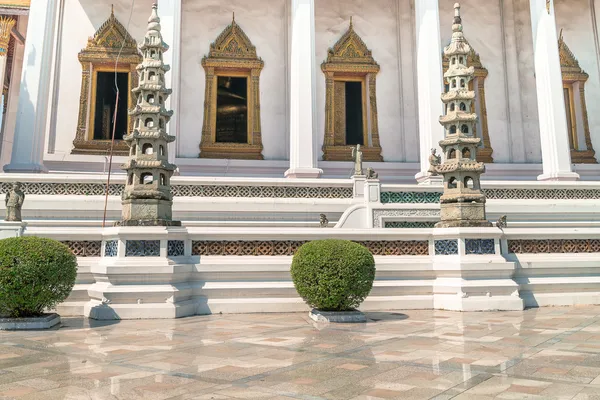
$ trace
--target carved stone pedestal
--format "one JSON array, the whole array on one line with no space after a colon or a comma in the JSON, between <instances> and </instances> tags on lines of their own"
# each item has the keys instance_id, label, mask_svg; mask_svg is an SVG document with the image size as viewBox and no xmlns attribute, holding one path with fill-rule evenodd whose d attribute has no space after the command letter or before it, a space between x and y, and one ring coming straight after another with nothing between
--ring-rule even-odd
<instances>
[{"instance_id":1,"label":"carved stone pedestal","mask_svg":"<svg viewBox=\"0 0 600 400\"><path fill-rule=\"evenodd\" d=\"M434 303L434 308L455 311L493 311L498 310L513 311L524 310L524 303L519 294L519 286L513 279L516 268L516 263L507 261L502 255L500 241L503 234L501 230L496 228L455 228L451 229L436 229L434 233L433 250L433 270L437 277L433 285Z\"/></svg>"},{"instance_id":2,"label":"carved stone pedestal","mask_svg":"<svg viewBox=\"0 0 600 400\"><path fill-rule=\"evenodd\" d=\"M168 227L122 227L106 229L103 234L102 256L97 265L92 266L90 271L96 283L90 286L88 293L91 300L84 306L84 315L92 319L105 320L132 319L164 319L177 318L196 314L197 304L192 295L193 290L189 280L194 264L192 260L190 243L187 239L187 232L186 228Z\"/></svg>"},{"instance_id":3,"label":"carved stone pedestal","mask_svg":"<svg viewBox=\"0 0 600 400\"><path fill-rule=\"evenodd\" d=\"M26 222L14 222L0 221L0 240L2 239L18 237L22 236L27 224Z\"/></svg>"}]
</instances>

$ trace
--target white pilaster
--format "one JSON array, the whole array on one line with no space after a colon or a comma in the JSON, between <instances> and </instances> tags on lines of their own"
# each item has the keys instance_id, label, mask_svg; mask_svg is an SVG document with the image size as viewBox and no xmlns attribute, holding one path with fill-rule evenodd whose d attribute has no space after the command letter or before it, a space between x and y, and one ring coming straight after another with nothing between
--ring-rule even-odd
<instances>
[{"instance_id":1,"label":"white pilaster","mask_svg":"<svg viewBox=\"0 0 600 400\"><path fill-rule=\"evenodd\" d=\"M50 72L54 49L55 24L57 12L57 0L32 0L31 3L25 48L25 59L21 82L18 110L11 162L3 168L5 172L44 172L43 158L44 144L44 136L48 110L48 102L50 94L50 83L52 76Z\"/></svg>"},{"instance_id":2,"label":"white pilaster","mask_svg":"<svg viewBox=\"0 0 600 400\"><path fill-rule=\"evenodd\" d=\"M432 148L439 148L439 143L444 137L443 127L439 124L439 118L443 113L443 105L441 99L441 94L443 90L442 69L442 49L440 31L439 5L437 0L415 0L416 39L417 45L417 71L420 153L421 170L416 176L417 181L424 184L433 183L428 175L429 165L429 157Z\"/></svg>"},{"instance_id":3,"label":"white pilaster","mask_svg":"<svg viewBox=\"0 0 600 400\"><path fill-rule=\"evenodd\" d=\"M323 171L317 168L317 155L315 135L317 131L316 110L316 76L315 53L315 33L314 0L292 0L292 26L290 70L290 168L284 175L289 178L319 178Z\"/></svg>"},{"instance_id":4,"label":"white pilaster","mask_svg":"<svg viewBox=\"0 0 600 400\"><path fill-rule=\"evenodd\" d=\"M543 174L538 177L539 180L578 180L580 176L572 171L568 133L558 46L558 40L554 10L554 0L530 0L531 19L534 47L534 55L540 130L541 146L543 161Z\"/></svg>"},{"instance_id":5,"label":"white pilaster","mask_svg":"<svg viewBox=\"0 0 600 400\"><path fill-rule=\"evenodd\" d=\"M167 101L166 108L174 111L174 115L167 127L169 134L176 136L178 140L176 142L169 144L169 162L174 163L176 158L179 153L179 125L180 117L179 108L180 100L181 64L180 60L181 52L182 0L158 0L158 13L161 20L163 41L169 45L170 49L164 55L164 63L170 65L171 71L165 75L166 87L172 89L173 93Z\"/></svg>"}]
</instances>

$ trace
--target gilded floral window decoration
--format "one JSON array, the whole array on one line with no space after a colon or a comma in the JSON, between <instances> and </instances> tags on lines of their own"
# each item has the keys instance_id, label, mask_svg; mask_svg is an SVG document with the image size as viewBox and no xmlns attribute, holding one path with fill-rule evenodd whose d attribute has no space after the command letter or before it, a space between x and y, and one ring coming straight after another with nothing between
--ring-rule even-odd
<instances>
[{"instance_id":1,"label":"gilded floral window decoration","mask_svg":"<svg viewBox=\"0 0 600 400\"><path fill-rule=\"evenodd\" d=\"M86 48L79 53L78 57L82 67L82 77L78 123L72 154L88 154L105 155L109 153L111 144L115 106L118 107L117 118L117 129L115 137L114 155L128 155L128 146L121 140L124 135L131 131L133 121L128 115L128 110L133 107L133 99L131 91L137 85L138 75L136 67L142 60L135 41L111 11L109 18L88 41ZM119 89L119 104L117 106L115 81Z\"/></svg>"},{"instance_id":2,"label":"gilded floral window decoration","mask_svg":"<svg viewBox=\"0 0 600 400\"><path fill-rule=\"evenodd\" d=\"M489 135L488 119L487 112L485 86L485 81L488 75L488 70L482 64L479 54L471 47L471 51L467 57L468 65L473 66L475 71L473 80L469 85L469 90L474 91L476 95L475 100L472 104L472 108L471 112L477 113L479 117L478 122L475 126L475 134L482 139L481 144L482 147L477 150L477 158L478 162L493 163L493 150ZM449 66L449 59L443 55L443 69L446 70Z\"/></svg>"},{"instance_id":3,"label":"gilded floral window decoration","mask_svg":"<svg viewBox=\"0 0 600 400\"><path fill-rule=\"evenodd\" d=\"M327 60L322 63L321 68L326 78L325 134L323 148L323 159L327 161L352 161L352 148L360 143L365 161L383 161L379 135L376 90L376 77L380 69L371 52L355 30L351 19L348 30L328 52Z\"/></svg>"},{"instance_id":4,"label":"gilded floral window decoration","mask_svg":"<svg viewBox=\"0 0 600 400\"><path fill-rule=\"evenodd\" d=\"M242 159L263 160L262 146L260 103L260 75L264 65L263 60L257 56L256 48L234 18L232 22L217 38L211 45L209 55L203 58L202 63L206 76L204 118L200 148L200 157L215 159Z\"/></svg>"},{"instance_id":5,"label":"gilded floral window decoration","mask_svg":"<svg viewBox=\"0 0 600 400\"><path fill-rule=\"evenodd\" d=\"M559 41L559 50L566 112L572 163L593 164L597 163L591 139L585 93L585 84L588 80L589 76L580 66L578 61L564 41L561 30Z\"/></svg>"}]
</instances>

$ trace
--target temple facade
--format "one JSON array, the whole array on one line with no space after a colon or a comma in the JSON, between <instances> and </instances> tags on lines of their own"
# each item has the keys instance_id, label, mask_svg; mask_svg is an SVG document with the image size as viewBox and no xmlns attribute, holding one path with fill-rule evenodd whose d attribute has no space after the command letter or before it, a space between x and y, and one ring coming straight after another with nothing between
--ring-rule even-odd
<instances>
[{"instance_id":1,"label":"temple facade","mask_svg":"<svg viewBox=\"0 0 600 400\"><path fill-rule=\"evenodd\" d=\"M452 0L155 0L9 0L0 2L0 80L4 82L0 159L0 195L17 190L25 196L16 219L15 206L0 204L0 238L37 235L61 241L78 257L78 282L69 299L58 307L62 315L82 315L95 318L172 318L197 314L304 311L306 307L294 289L289 272L295 250L308 241L335 238L361 243L375 255L377 276L373 291L362 306L364 310L437 309L466 311L519 310L525 307L600 304L600 146L600 74L600 0L465 0L459 5Z\"/></svg>"},{"instance_id":2,"label":"temple facade","mask_svg":"<svg viewBox=\"0 0 600 400\"><path fill-rule=\"evenodd\" d=\"M175 112L168 131L178 139L170 148L170 161L180 166L182 176L200 176L348 178L351 170L351 146L362 145L365 161L378 170L384 181L402 183L426 182L429 152L444 137L437 120L443 110L438 98L446 83L441 73L448 61L441 50L450 42L451 26L444 16L453 14L454 0L361 0L189 1L159 0L165 39L172 46L164 61L173 66L166 83L175 93L168 104ZM595 179L600 172L594 150L600 148L600 116L587 112L600 104L600 51L595 0L516 0L487 3L469 0L462 3L464 16L471 21L463 34L471 47L469 62L475 67L473 111L480 116L474 132L481 140L479 159L489 165L489 175L499 179L556 180ZM141 57L134 43L144 37L144 11L154 0L137 0L132 11L128 0L95 1L35 0L28 2L5 1L0 10L14 26L2 33L8 42L3 71L5 108L0 162L6 172L105 172L115 104L115 84L122 95L116 121L116 163L124 162L128 148L123 140L133 120L126 112L135 98L127 93L140 81L135 68Z\"/></svg>"}]
</instances>

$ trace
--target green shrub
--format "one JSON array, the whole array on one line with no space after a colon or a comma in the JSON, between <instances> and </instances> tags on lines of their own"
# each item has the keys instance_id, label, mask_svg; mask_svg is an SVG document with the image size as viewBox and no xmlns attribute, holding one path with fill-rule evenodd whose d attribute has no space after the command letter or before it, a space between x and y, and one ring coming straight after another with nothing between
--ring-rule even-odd
<instances>
[{"instance_id":1,"label":"green shrub","mask_svg":"<svg viewBox=\"0 0 600 400\"><path fill-rule=\"evenodd\" d=\"M68 297L75 283L77 272L77 262L76 258L65 245L53 240L34 237L22 237L0 240L0 315L17 318L39 316L48 308L53 308Z\"/></svg>"},{"instance_id":2,"label":"green shrub","mask_svg":"<svg viewBox=\"0 0 600 400\"><path fill-rule=\"evenodd\" d=\"M307 304L322 311L349 311L358 308L371 291L375 275L375 264L373 256L365 247L353 242L341 240L324 240L311 242L302 246L294 256L291 269L292 278L297 291Z\"/></svg>"}]
</instances>

